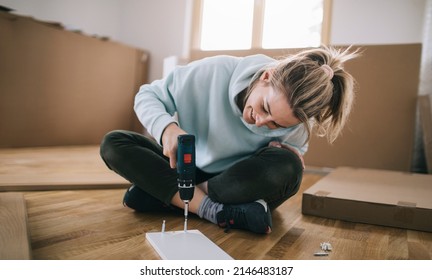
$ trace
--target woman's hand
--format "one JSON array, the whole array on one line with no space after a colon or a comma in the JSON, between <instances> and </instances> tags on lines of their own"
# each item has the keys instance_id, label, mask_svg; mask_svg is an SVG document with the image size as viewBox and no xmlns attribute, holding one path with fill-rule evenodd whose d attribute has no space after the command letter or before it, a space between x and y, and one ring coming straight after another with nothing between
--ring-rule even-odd
<instances>
[{"instance_id":1,"label":"woman's hand","mask_svg":"<svg viewBox=\"0 0 432 280\"><path fill-rule=\"evenodd\" d=\"M303 157L299 152L298 150L288 145L286 145L276 141L271 141L268 146L270 147L274 147L281 148L289 150L293 152L298 156L301 161L303 169L305 169L305 165Z\"/></svg>"},{"instance_id":2,"label":"woman's hand","mask_svg":"<svg viewBox=\"0 0 432 280\"><path fill-rule=\"evenodd\" d=\"M187 134L185 131L178 127L179 126L175 123L170 123L165 129L162 136L163 154L170 159L170 167L172 168L176 168L177 154L178 142L177 137L180 135Z\"/></svg>"}]
</instances>

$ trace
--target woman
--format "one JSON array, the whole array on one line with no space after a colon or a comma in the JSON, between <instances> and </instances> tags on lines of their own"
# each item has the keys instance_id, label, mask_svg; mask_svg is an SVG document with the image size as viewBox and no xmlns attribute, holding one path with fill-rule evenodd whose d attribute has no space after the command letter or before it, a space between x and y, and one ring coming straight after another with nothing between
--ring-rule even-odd
<instances>
[{"instance_id":1,"label":"woman","mask_svg":"<svg viewBox=\"0 0 432 280\"><path fill-rule=\"evenodd\" d=\"M190 211L224 228L237 228L259 233L270 233L272 228L271 211L297 192L301 182L304 165L302 156L307 150L313 127L320 136L326 136L330 142L334 141L344 126L352 106L354 95L354 78L342 68L344 62L355 57L355 52L337 50L333 48L322 47L303 51L280 60L261 55L243 57L219 56L203 59L178 68L165 78L142 86L136 96L134 109L140 121L153 138L129 131L114 131L107 134L101 143L101 155L108 167L131 182L132 186L126 191L123 204L140 212L168 210L185 207L178 193L176 165L177 135L192 134L196 137L196 190L189 207Z\"/></svg>"}]
</instances>

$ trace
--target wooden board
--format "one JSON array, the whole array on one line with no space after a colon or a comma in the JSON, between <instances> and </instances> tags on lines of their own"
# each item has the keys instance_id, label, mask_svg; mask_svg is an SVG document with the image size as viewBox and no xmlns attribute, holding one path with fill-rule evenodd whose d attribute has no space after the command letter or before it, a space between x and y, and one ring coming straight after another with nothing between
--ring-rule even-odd
<instances>
[{"instance_id":1,"label":"wooden board","mask_svg":"<svg viewBox=\"0 0 432 280\"><path fill-rule=\"evenodd\" d=\"M31 259L31 253L29 235L27 225L27 212L23 194L19 193L0 193L0 260L27 260Z\"/></svg>"},{"instance_id":2,"label":"wooden board","mask_svg":"<svg viewBox=\"0 0 432 280\"><path fill-rule=\"evenodd\" d=\"M198 230L190 230L186 231L153 232L146 233L146 238L150 243L162 259L171 260L233 260L230 256Z\"/></svg>"},{"instance_id":3,"label":"wooden board","mask_svg":"<svg viewBox=\"0 0 432 280\"><path fill-rule=\"evenodd\" d=\"M46 190L57 189L81 189L104 188L124 188L130 186L130 183L109 169L102 160L99 154L99 146L94 145L90 146L29 148L4 149L0 149L0 191Z\"/></svg>"},{"instance_id":4,"label":"wooden board","mask_svg":"<svg viewBox=\"0 0 432 280\"><path fill-rule=\"evenodd\" d=\"M432 95L425 95L423 96L419 96L418 100L419 102L419 112L421 125L423 133L423 141L426 161L427 165L428 173L432 174Z\"/></svg>"}]
</instances>

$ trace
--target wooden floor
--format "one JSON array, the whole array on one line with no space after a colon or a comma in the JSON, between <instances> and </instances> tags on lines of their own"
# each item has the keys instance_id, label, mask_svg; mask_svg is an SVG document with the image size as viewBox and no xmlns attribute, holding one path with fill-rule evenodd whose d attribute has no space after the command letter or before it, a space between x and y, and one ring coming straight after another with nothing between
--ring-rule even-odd
<instances>
[{"instance_id":1,"label":"wooden floor","mask_svg":"<svg viewBox=\"0 0 432 280\"><path fill-rule=\"evenodd\" d=\"M183 230L183 213L154 213L140 214L124 207L121 202L126 187L104 189L100 188L107 183L102 175L107 168L99 162L97 147L56 152L64 153L65 161L57 161L56 153L51 154L52 160L47 156L39 158L45 163L41 165L33 160L40 157L40 153L32 154L30 159L19 153L12 157L8 151L0 152L1 161L15 162L17 166L0 169L0 180L20 181L20 177L12 171L18 170L26 183L32 181L31 176L36 176L36 191L22 191L26 184L4 184L7 190L15 188L14 193L23 194L27 209L28 227L32 259L52 259L160 259L145 238L145 232L160 231L162 222L166 219L166 231ZM303 215L301 213L302 192L323 177L322 173L306 172L299 192L273 212L273 232L268 235L259 235L239 230L231 230L228 234L217 226L194 216L189 219L189 228L199 230L235 259L289 259L296 260L333 259L337 260L420 259L432 259L432 233L354 223ZM90 178L93 173L101 175L94 183L98 189L83 185L79 179L73 178L77 170L70 167L72 157L75 165L85 161L87 168L78 172L74 177L80 177L80 172ZM330 242L334 250L326 257L317 257L313 254L319 250L321 242ZM62 177L59 189L55 189L59 176L58 172L62 172L74 179L69 191L66 187L70 180ZM125 184L121 180L116 183L110 186ZM43 187L44 180L49 183L47 188ZM48 155L47 151L42 150L43 155ZM11 175L16 176L14 180L10 180ZM78 153L82 159L75 158ZM1 225L0 233L5 227Z\"/></svg>"},{"instance_id":2,"label":"wooden floor","mask_svg":"<svg viewBox=\"0 0 432 280\"><path fill-rule=\"evenodd\" d=\"M183 226L183 218L181 213L167 213L139 214L122 206L121 201L124 190L92 190L25 192L27 204L33 259L160 259L145 238L145 233L151 231L160 231L162 220L166 220L166 230L181 230ZM316 174L306 174L300 192L277 209L273 214L274 231L269 235L259 235L235 229L227 233L215 225L195 217L190 218L189 228L198 229L235 259L291 259L300 260L323 259L371 259L432 259L432 233L353 223L301 215L301 192L323 176ZM320 243L329 241L334 249L327 257L315 257L314 253L320 250Z\"/></svg>"}]
</instances>

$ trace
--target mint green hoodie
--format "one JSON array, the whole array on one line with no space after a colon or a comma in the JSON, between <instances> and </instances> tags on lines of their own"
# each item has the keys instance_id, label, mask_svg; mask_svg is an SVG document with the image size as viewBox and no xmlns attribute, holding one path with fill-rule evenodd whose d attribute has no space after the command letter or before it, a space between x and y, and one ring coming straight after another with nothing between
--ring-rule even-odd
<instances>
[{"instance_id":1,"label":"mint green hoodie","mask_svg":"<svg viewBox=\"0 0 432 280\"><path fill-rule=\"evenodd\" d=\"M165 78L142 86L136 96L134 108L139 120L152 136L160 143L163 130L169 124L175 122L187 133L195 135L196 139L196 166L206 172L212 173L221 172L236 163L249 157L260 148L267 146L270 141L278 141L296 148L302 154L306 153L308 147L306 130L303 124L288 128L283 128L271 130L265 126L259 127L246 123L242 117L242 113L236 104L236 96L243 90L248 87L251 82L265 67L275 63L275 59L262 55L255 55L246 57L218 56L203 59L177 68ZM178 120L172 116L177 113Z\"/></svg>"}]
</instances>

